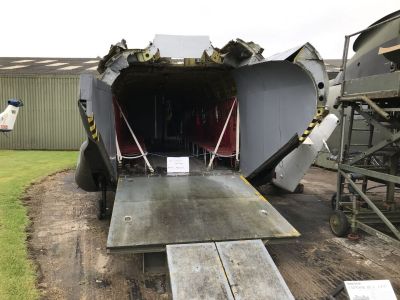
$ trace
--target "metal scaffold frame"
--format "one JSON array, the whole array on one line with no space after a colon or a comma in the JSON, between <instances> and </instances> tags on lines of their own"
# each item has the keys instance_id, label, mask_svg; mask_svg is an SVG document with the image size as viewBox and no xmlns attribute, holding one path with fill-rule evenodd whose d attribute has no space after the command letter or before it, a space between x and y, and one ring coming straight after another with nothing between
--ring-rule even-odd
<instances>
[{"instance_id":1,"label":"metal scaffold frame","mask_svg":"<svg viewBox=\"0 0 400 300\"><path fill-rule=\"evenodd\" d=\"M379 88L371 90L371 86L365 78L362 85L358 79L346 80L346 67L350 38L399 18L400 16L397 16L345 37L342 65L343 78L340 95L337 100L337 104L340 108L340 144L338 160L337 187L337 192L332 198L332 208L335 210L330 219L330 225L333 233L339 236L344 236L351 230L349 237L356 237L357 228L400 247L400 233L398 225L400 221L400 203L396 199L396 188L400 186L399 162L400 158L400 70L395 71L389 74L383 74L382 78L374 76L375 83L380 80L382 84L375 84L378 87L386 84L388 75L392 77L397 84L390 94L387 89ZM363 131L367 132L365 144L352 144L352 134L356 131ZM386 197L377 197L371 190L377 187L376 183L385 188ZM367 128L354 128L355 117L367 124ZM385 224L389 232L384 232L377 228ZM382 139L377 142L378 137L377 132ZM347 119L350 124L345 124ZM363 90L363 86L368 88Z\"/></svg>"}]
</instances>

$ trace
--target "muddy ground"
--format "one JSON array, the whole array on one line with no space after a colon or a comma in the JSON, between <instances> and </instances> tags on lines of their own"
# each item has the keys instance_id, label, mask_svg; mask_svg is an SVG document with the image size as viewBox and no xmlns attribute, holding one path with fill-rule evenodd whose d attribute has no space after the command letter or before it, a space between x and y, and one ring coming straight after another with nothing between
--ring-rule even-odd
<instances>
[{"instance_id":1,"label":"muddy ground","mask_svg":"<svg viewBox=\"0 0 400 300\"><path fill-rule=\"evenodd\" d=\"M84 192L77 187L73 178L73 171L66 171L49 177L43 181L31 186L26 193L25 202L29 209L29 214L32 224L29 230L29 242L30 252L38 270L38 284L44 299L169 299L166 275L158 272L143 273L143 259L142 255L114 254L107 254L106 243L109 220L100 221L96 218L98 194ZM305 185L304 194L283 194L266 195L270 201L303 235L299 238L283 244L267 245L268 249L296 299L323 299L343 280L376 279L390 279L397 293L400 293L400 250L393 248L370 236L362 236L360 241L354 242L334 237L331 233L327 221L331 212L329 200L335 188L335 173L313 167L303 181Z\"/></svg>"},{"instance_id":2,"label":"muddy ground","mask_svg":"<svg viewBox=\"0 0 400 300\"><path fill-rule=\"evenodd\" d=\"M78 188L74 181L74 171L67 171L49 177L45 180L30 187L25 196L25 202L28 206L31 225L29 232L29 240L30 252L37 266L38 272L38 284L44 299L168 299L165 284L166 280L165 275L145 275L142 271L142 256L122 254L114 255L108 255L106 249L106 242L109 224L109 219L101 221L97 219L97 203L100 196L96 193L87 193Z\"/></svg>"},{"instance_id":3,"label":"muddy ground","mask_svg":"<svg viewBox=\"0 0 400 300\"><path fill-rule=\"evenodd\" d=\"M400 250L389 245L378 239L360 232L360 240L355 242L344 238L337 238L331 233L328 221L331 213L330 202L331 197L336 188L336 173L318 168L311 168L303 180L304 188L304 194L291 194L269 196L270 201L291 224L303 235L286 245L270 245L266 247L269 251L292 292L297 299L326 299L326 295L334 290L342 281L348 280L389 279L394 287L396 294L400 296Z\"/></svg>"}]
</instances>

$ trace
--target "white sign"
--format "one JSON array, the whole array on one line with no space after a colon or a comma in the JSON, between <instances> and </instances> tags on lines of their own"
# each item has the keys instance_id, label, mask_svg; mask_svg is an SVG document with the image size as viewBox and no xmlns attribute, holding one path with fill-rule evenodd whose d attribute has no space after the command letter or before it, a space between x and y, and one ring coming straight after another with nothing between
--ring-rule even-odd
<instances>
[{"instance_id":1,"label":"white sign","mask_svg":"<svg viewBox=\"0 0 400 300\"><path fill-rule=\"evenodd\" d=\"M366 280L364 281L344 281L345 287L348 294L350 300L383 300L381 299L390 300L397 300L391 284L389 280Z\"/></svg>"},{"instance_id":2,"label":"white sign","mask_svg":"<svg viewBox=\"0 0 400 300\"><path fill-rule=\"evenodd\" d=\"M189 157L167 157L167 173L188 173L189 171Z\"/></svg>"}]
</instances>

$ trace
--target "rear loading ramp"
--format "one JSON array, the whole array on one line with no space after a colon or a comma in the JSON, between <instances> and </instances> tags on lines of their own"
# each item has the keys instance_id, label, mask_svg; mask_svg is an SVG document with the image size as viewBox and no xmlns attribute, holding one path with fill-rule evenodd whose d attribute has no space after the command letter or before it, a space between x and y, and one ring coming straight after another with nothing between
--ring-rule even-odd
<instances>
[{"instance_id":1,"label":"rear loading ramp","mask_svg":"<svg viewBox=\"0 0 400 300\"><path fill-rule=\"evenodd\" d=\"M276 266L261 240L247 240L242 241L207 243L167 245L167 254L171 291L174 300L193 299L250 299L254 300L281 299L294 299Z\"/></svg>"},{"instance_id":2,"label":"rear loading ramp","mask_svg":"<svg viewBox=\"0 0 400 300\"><path fill-rule=\"evenodd\" d=\"M204 176L200 175L186 176L132 177L120 177L116 194L107 243L107 248L111 251L127 251L141 253L145 252L164 251L167 244L205 242L256 239L268 240L272 239L296 237L300 234L242 177L236 174L224 174Z\"/></svg>"}]
</instances>

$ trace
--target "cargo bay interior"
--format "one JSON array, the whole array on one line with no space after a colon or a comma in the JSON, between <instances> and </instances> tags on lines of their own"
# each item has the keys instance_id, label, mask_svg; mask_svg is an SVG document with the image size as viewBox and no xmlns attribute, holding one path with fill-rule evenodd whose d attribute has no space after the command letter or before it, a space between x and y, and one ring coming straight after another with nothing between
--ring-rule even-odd
<instances>
[{"instance_id":1,"label":"cargo bay interior","mask_svg":"<svg viewBox=\"0 0 400 300\"><path fill-rule=\"evenodd\" d=\"M190 156L190 172L203 172L210 161L213 153L217 154L212 164L213 169L233 169L237 167L238 157L237 139L238 135L236 90L234 82L229 72L230 68L223 66L151 66L135 65L122 71L112 87L117 139L117 152L124 166L141 173L146 170L146 165L143 161L143 153L157 173L162 173L166 171L166 156Z\"/></svg>"}]
</instances>

